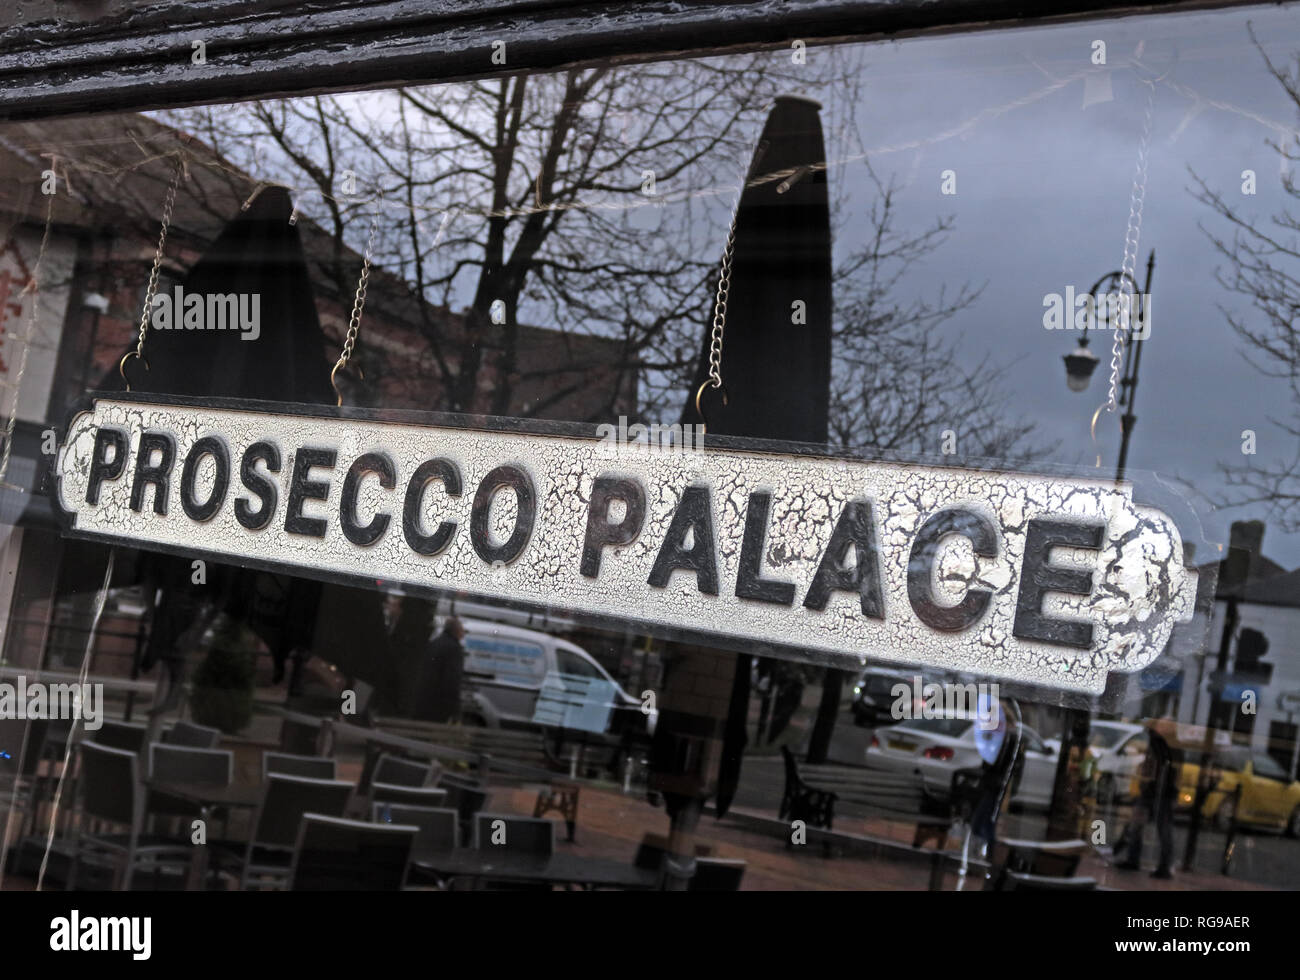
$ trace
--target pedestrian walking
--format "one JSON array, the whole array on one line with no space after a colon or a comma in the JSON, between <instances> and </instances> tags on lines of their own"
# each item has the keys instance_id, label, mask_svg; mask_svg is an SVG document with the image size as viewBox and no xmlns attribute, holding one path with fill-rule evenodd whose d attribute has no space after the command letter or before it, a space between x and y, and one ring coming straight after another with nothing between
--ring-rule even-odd
<instances>
[{"instance_id":1,"label":"pedestrian walking","mask_svg":"<svg viewBox=\"0 0 1300 980\"><path fill-rule=\"evenodd\" d=\"M466 652L462 641L465 635L464 626L457 617L451 616L445 621L443 629L428 645L422 665L413 714L417 719L442 723L459 723L461 719L461 693Z\"/></svg>"}]
</instances>

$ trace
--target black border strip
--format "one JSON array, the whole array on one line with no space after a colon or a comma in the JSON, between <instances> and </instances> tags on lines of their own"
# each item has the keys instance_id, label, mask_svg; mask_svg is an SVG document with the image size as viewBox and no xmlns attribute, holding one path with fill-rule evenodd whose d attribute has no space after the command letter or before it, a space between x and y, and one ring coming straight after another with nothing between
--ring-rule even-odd
<instances>
[{"instance_id":1,"label":"black border strip","mask_svg":"<svg viewBox=\"0 0 1300 980\"><path fill-rule=\"evenodd\" d=\"M735 0L301 0L290 4L253 0L198 0L130 7L107 15L78 16L78 12L12 24L0 32L0 119L21 119L94 112L124 112L217 102L447 81L552 69L595 60L640 60L684 54L697 55L787 43L792 39L895 38L927 33L996 29L1031 24L1256 5L1258 0ZM504 39L508 43L506 71L490 63L491 42ZM191 39L205 40L207 64L191 64Z\"/></svg>"},{"instance_id":2,"label":"black border strip","mask_svg":"<svg viewBox=\"0 0 1300 980\"><path fill-rule=\"evenodd\" d=\"M151 392L95 390L86 393L65 415L62 431L66 438L75 417L94 410L95 401L107 400L179 407L313 417L327 420L375 422L420 427L439 427L600 441L599 424L505 416L460 414L447 412L241 399L218 396L200 398ZM701 452L719 450L770 455L806 457L814 460L876 463L1064 479L1088 485L1115 487L1115 479L1096 475L1095 468L1031 461L1017 462L1013 468L996 459L964 459L960 465L944 455L879 450L875 448L842 448L821 444L707 433L699 442ZM1126 478L1119 486L1132 488L1134 483Z\"/></svg>"}]
</instances>

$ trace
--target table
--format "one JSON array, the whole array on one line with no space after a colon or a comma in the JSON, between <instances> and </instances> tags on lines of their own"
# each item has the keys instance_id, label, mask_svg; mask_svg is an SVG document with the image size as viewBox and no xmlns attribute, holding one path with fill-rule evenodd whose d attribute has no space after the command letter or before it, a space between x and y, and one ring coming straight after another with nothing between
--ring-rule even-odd
<instances>
[{"instance_id":1,"label":"table","mask_svg":"<svg viewBox=\"0 0 1300 980\"><path fill-rule=\"evenodd\" d=\"M233 784L225 785L177 782L152 779L145 779L144 784L151 792L193 805L199 809L199 817L205 824L204 843L195 846L191 859L187 889L202 890L209 862L209 848L207 842L207 829L213 809L254 809L260 804L264 794L263 785Z\"/></svg>"},{"instance_id":2,"label":"table","mask_svg":"<svg viewBox=\"0 0 1300 980\"><path fill-rule=\"evenodd\" d=\"M652 890L660 886L659 872L638 868L628 862L560 853L547 856L503 851L487 851L463 848L448 850L417 847L412 854L412 865L444 878L490 879L557 885L576 885L585 889L608 888L635 890Z\"/></svg>"}]
</instances>

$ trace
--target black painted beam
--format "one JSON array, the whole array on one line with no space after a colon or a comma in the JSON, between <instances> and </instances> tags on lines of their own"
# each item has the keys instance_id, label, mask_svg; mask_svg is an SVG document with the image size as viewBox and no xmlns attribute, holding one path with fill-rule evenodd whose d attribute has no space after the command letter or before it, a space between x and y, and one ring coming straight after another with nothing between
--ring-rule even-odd
<instances>
[{"instance_id":1,"label":"black painted beam","mask_svg":"<svg viewBox=\"0 0 1300 980\"><path fill-rule=\"evenodd\" d=\"M0 120L107 111L123 111L485 76L617 58L645 59L680 53L839 37L898 37L928 32L985 29L1019 24L1239 5L1247 0L1150 0L1144 4L1109 0L607 0L378 0L362 4L354 0L203 0L191 3L128 4L121 0L102 17L87 16L85 3L46 3L53 16L17 22L0 13ZM506 41L506 65L492 64L492 42ZM192 41L205 42L206 64L191 64Z\"/></svg>"}]
</instances>

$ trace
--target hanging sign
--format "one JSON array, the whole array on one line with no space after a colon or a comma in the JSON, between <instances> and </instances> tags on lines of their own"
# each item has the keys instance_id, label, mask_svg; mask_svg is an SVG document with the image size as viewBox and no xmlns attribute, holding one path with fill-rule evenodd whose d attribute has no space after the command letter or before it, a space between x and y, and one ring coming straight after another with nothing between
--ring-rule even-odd
<instances>
[{"instance_id":1,"label":"hanging sign","mask_svg":"<svg viewBox=\"0 0 1300 980\"><path fill-rule=\"evenodd\" d=\"M1180 533L1165 514L1133 504L1130 487L1107 481L824 456L796 447L721 437L674 446L622 441L612 427L336 411L331 408L126 394L103 397L73 420L57 458L57 499L70 535L193 557L358 583L400 582L407 591L463 596L529 609L566 611L606 625L850 668L869 658L1084 692L1101 693L1108 671L1138 671L1161 654L1174 624L1192 617L1197 572L1183 566Z\"/></svg>"}]
</instances>

